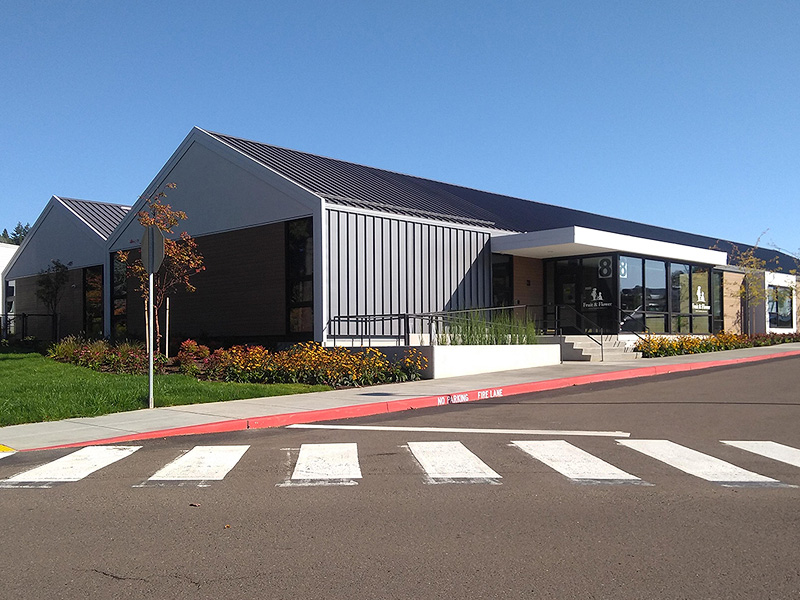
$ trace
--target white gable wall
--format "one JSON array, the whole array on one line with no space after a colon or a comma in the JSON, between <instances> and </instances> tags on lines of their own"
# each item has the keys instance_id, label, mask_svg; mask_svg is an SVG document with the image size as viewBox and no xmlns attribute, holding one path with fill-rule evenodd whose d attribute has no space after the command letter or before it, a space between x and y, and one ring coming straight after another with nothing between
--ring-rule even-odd
<instances>
[{"instance_id":1,"label":"white gable wall","mask_svg":"<svg viewBox=\"0 0 800 600\"><path fill-rule=\"evenodd\" d=\"M143 198L148 198L161 191L167 191L165 202L174 209L184 211L188 217L176 229L176 235L184 230L196 237L255 227L310 216L314 219L315 235L320 232L323 201L307 190L255 161L198 128L194 128L144 192ZM138 247L144 230L137 221L137 213L144 208L145 201L140 198L108 241L107 253ZM322 309L325 305L326 291L322 286L324 263L321 244L315 244L315 330L321 333L323 320ZM105 293L106 335L110 334L110 295ZM105 289L111 290L111 269L106 269ZM165 189L169 183L177 184L175 189ZM203 251L201 240L198 248Z\"/></svg>"},{"instance_id":2,"label":"white gable wall","mask_svg":"<svg viewBox=\"0 0 800 600\"><path fill-rule=\"evenodd\" d=\"M52 260L56 259L65 264L71 263L70 269L105 264L105 241L82 222L53 196L48 204L24 240L20 251L15 256L4 275L5 281L36 275L52 265Z\"/></svg>"},{"instance_id":3,"label":"white gable wall","mask_svg":"<svg viewBox=\"0 0 800 600\"><path fill-rule=\"evenodd\" d=\"M175 232L185 230L194 237L283 221L311 215L321 201L305 190L195 128L143 195L149 197L160 191L167 191L166 202L175 209L185 211L188 217ZM143 231L136 218L136 213L143 208L143 202L139 200L121 226L109 241L109 251L138 247ZM169 183L177 184L175 189L165 189Z\"/></svg>"}]
</instances>

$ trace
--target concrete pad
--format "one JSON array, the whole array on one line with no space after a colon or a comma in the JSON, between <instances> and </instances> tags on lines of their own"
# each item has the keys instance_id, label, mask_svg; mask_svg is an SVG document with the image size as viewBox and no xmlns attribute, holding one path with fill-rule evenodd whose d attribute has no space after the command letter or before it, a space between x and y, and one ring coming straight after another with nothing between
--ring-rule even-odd
<instances>
[{"instance_id":1,"label":"concrete pad","mask_svg":"<svg viewBox=\"0 0 800 600\"><path fill-rule=\"evenodd\" d=\"M108 438L119 434L119 429L95 426L90 424L74 423L69 420L16 425L0 428L0 438L3 444L18 450L23 450L38 447L73 443L78 440L83 441L89 441Z\"/></svg>"},{"instance_id":2,"label":"concrete pad","mask_svg":"<svg viewBox=\"0 0 800 600\"><path fill-rule=\"evenodd\" d=\"M71 422L118 430L117 436L126 433L139 433L147 431L154 431L171 428L205 424L219 420L212 416L193 414L176 411L171 407L164 407L151 410L145 409L121 413L117 413L95 417L70 419Z\"/></svg>"}]
</instances>

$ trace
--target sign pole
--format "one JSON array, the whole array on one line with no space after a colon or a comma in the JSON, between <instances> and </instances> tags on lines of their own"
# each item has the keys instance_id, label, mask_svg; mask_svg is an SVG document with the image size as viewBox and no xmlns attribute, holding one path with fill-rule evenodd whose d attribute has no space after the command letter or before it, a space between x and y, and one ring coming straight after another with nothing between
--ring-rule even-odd
<instances>
[{"instance_id":1,"label":"sign pole","mask_svg":"<svg viewBox=\"0 0 800 600\"><path fill-rule=\"evenodd\" d=\"M154 336L154 306L153 297L154 273L150 270L149 277L148 302L149 328L148 334L149 338L149 409L154 408L154 398L153 387L154 379L154 345L155 341Z\"/></svg>"},{"instance_id":2,"label":"sign pole","mask_svg":"<svg viewBox=\"0 0 800 600\"><path fill-rule=\"evenodd\" d=\"M148 296L148 329L147 334L149 342L149 350L148 354L149 364L148 385L149 408L154 408L154 396L153 389L155 341L154 336L154 273L158 271L162 263L164 255L164 237L162 231L152 226L146 228L141 243L142 263L149 275Z\"/></svg>"}]
</instances>

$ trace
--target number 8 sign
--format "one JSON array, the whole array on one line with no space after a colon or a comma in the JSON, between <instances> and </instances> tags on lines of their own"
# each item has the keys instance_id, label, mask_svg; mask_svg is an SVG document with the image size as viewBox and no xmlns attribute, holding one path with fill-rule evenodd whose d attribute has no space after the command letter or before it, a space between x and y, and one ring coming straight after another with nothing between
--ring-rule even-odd
<instances>
[{"instance_id":1,"label":"number 8 sign","mask_svg":"<svg viewBox=\"0 0 800 600\"><path fill-rule=\"evenodd\" d=\"M607 278L611 278L613 274L612 261L611 257L603 257L599 259L598 270L598 278L604 279ZM621 264L621 274L622 272L622 262Z\"/></svg>"}]
</instances>

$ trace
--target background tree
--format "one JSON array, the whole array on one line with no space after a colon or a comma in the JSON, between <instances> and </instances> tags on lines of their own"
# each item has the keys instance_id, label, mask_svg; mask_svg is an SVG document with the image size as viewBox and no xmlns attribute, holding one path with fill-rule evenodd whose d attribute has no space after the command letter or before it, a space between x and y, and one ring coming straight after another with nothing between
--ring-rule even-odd
<instances>
[{"instance_id":1,"label":"background tree","mask_svg":"<svg viewBox=\"0 0 800 600\"><path fill-rule=\"evenodd\" d=\"M23 225L19 221L10 234L7 229L4 229L0 235L0 242L5 243L20 245L30 229L30 224Z\"/></svg>"},{"instance_id":2,"label":"background tree","mask_svg":"<svg viewBox=\"0 0 800 600\"><path fill-rule=\"evenodd\" d=\"M164 260L159 270L154 276L154 290L153 299L155 318L155 347L160 348L161 335L158 315L168 295L181 288L188 292L193 292L197 289L190 281L191 277L204 270L203 259L196 242L185 230L175 239L165 237ZM188 219L185 212L175 210L163 201L167 197L164 191L146 199L147 209L137 212L137 219L144 228L155 226L165 234L174 234L174 228L182 221ZM146 302L148 294L149 275L140 258L133 259L128 251L119 251L117 255L120 261L126 264L128 275L138 282L137 290ZM167 189L174 189L176 184L168 184Z\"/></svg>"}]
</instances>

